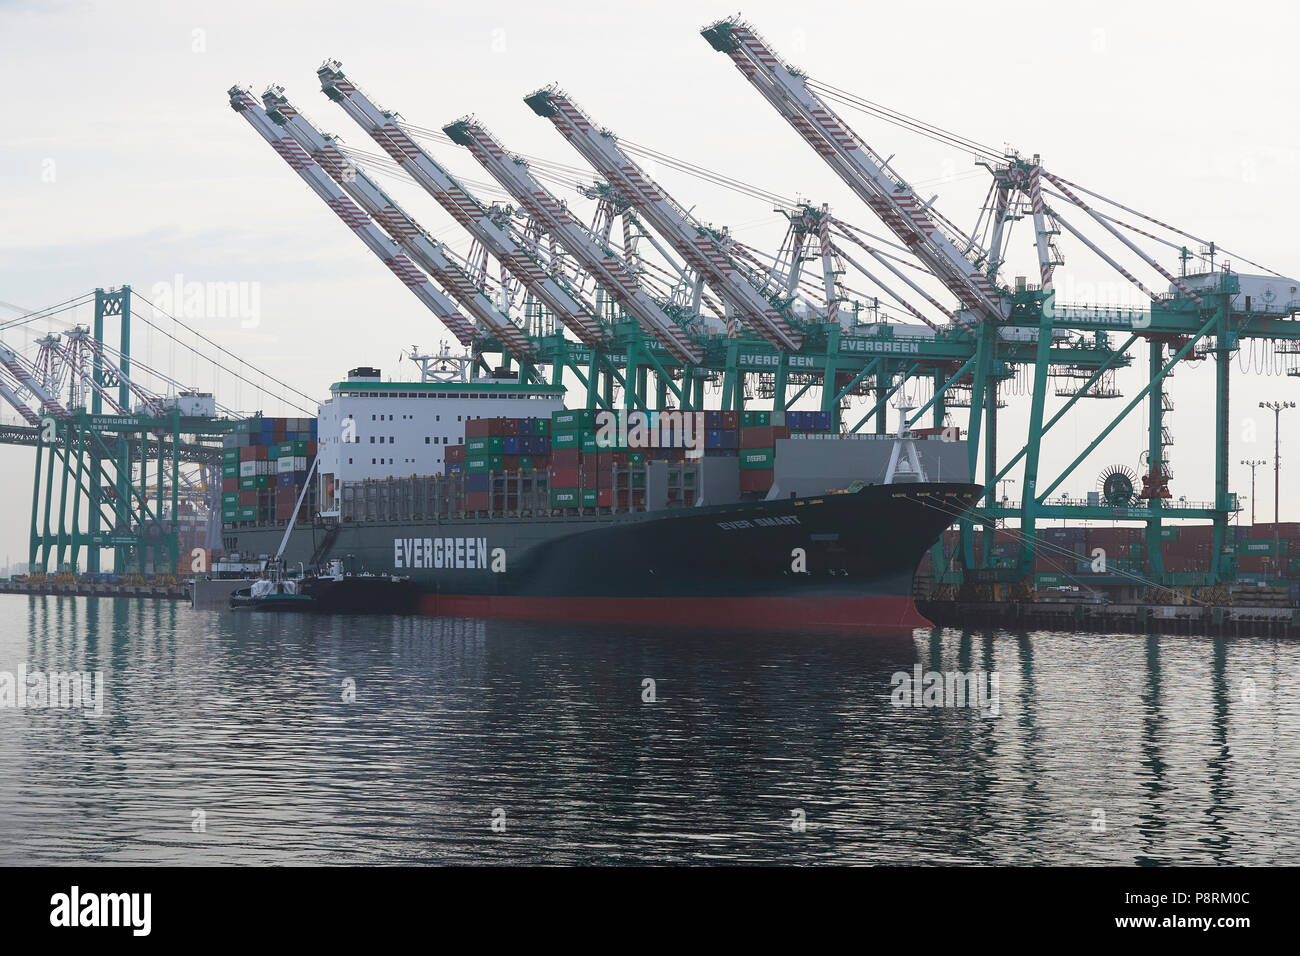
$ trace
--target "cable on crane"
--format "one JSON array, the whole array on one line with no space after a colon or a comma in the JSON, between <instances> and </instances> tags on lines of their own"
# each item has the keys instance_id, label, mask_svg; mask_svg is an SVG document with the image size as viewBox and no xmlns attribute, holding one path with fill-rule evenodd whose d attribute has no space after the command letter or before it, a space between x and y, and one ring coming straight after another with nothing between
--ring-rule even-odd
<instances>
[{"instance_id":1,"label":"cable on crane","mask_svg":"<svg viewBox=\"0 0 1300 956\"><path fill-rule=\"evenodd\" d=\"M222 353L227 355L293 394L305 399L311 404L318 407L319 403L310 396L242 359L186 324L139 293L133 294L159 313L170 318L186 330ZM213 359L200 354L205 360L250 385L262 395L279 398L291 407L311 415L315 415L315 410L303 407L281 395L276 396ZM157 326L141 313L136 313L138 317L152 328L193 352L198 352L192 346L177 339L169 333Z\"/></svg>"}]
</instances>

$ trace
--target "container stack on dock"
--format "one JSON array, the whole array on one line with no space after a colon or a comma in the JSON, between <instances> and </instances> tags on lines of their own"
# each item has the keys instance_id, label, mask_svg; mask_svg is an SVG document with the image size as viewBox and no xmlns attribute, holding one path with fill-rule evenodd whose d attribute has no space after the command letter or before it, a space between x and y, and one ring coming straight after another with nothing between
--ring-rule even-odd
<instances>
[{"instance_id":1,"label":"container stack on dock","mask_svg":"<svg viewBox=\"0 0 1300 956\"><path fill-rule=\"evenodd\" d=\"M224 438L222 482L222 522L227 527L278 524L286 524L293 516L295 507L317 449L317 423L315 418L251 418L242 423L240 428ZM302 517L308 517L315 507L313 488L304 500Z\"/></svg>"},{"instance_id":2,"label":"container stack on dock","mask_svg":"<svg viewBox=\"0 0 1300 956\"><path fill-rule=\"evenodd\" d=\"M1040 528L1035 555L1034 582L1037 587L1097 587L1108 581L1141 588L1150 572L1143 527L1139 525ZM1230 526L1222 546L1236 566L1235 587L1265 589L1286 594L1292 602L1300 602L1300 522ZM1211 583L1207 575L1214 562L1213 527L1206 525L1166 525L1161 528L1161 557L1165 574L1173 586L1194 586ZM997 529L989 563L995 568L1016 567L1024 540L1018 528ZM959 531L950 528L943 537L945 552L952 554L959 545ZM984 567L984 534L977 528L974 539L977 565ZM918 571L924 578L934 567L927 556Z\"/></svg>"}]
</instances>

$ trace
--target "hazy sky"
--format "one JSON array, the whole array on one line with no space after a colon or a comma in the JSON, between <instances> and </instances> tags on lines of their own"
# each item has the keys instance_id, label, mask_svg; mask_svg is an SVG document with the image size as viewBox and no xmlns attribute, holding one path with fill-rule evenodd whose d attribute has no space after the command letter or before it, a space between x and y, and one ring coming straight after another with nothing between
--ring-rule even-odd
<instances>
[{"instance_id":1,"label":"hazy sky","mask_svg":"<svg viewBox=\"0 0 1300 956\"><path fill-rule=\"evenodd\" d=\"M247 283L256 296L257 320L201 315L194 323L219 343L318 398L350 365L373 364L399 374L398 355L412 344L433 348L448 335L227 104L228 86L278 83L316 124L369 151L372 141L320 93L314 69L331 56L381 105L431 128L473 111L509 148L578 166L583 161L520 97L556 80L598 121L625 137L783 194L831 202L840 217L882 233L880 224L697 31L732 8L707 2L357 3L0 2L0 65L7 92L0 159L0 301L24 308L44 307L100 286L128 284L145 293L174 280ZM1300 216L1300 131L1294 99L1294 42L1300 18L1290 4L1130 3L746 3L741 12L790 60L820 79L985 142L1040 154L1049 169L1291 275L1300 273L1290 225ZM971 227L988 183L969 158L879 122L845 113L860 133L957 223ZM1174 493L1198 500L1211 496L1210 361L1180 371L1173 383ZM774 252L785 222L770 206L664 168L660 179L684 205ZM1234 478L1243 497L1250 489L1242 457L1271 457L1272 418L1255 420L1259 398L1300 398L1300 378L1240 374L1234 379ZM1057 273L1062 300L1137 301L1129 287L1080 247L1062 242L1068 263ZM25 556L31 451L5 447L0 458L16 506L0 512L0 558ZM1064 486L1081 495L1113 462L1135 466L1144 444L1141 408ZM1054 433L1046 462L1063 466L1119 408L1117 402L1092 402ZM469 238L418 188L389 179L382 181L436 236L463 251ZM146 336L138 354L205 388L213 384L188 356ZM1012 397L1003 417L1004 457L1021 445L1025 401ZM220 384L226 405L279 413L273 401ZM488 179L467 154L445 145L436 157L473 180ZM1300 519L1300 505L1283 503L1283 518ZM1029 229L1021 229L1018 254L1029 255ZM21 349L26 334L6 332L3 340ZM1271 478L1259 517L1272 513ZM88 310L59 322L89 321Z\"/></svg>"}]
</instances>

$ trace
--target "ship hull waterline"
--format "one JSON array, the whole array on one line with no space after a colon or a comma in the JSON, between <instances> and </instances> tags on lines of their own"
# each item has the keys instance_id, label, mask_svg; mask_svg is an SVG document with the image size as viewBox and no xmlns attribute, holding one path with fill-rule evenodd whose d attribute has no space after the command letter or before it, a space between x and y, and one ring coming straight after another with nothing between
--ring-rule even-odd
<instances>
[{"instance_id":1,"label":"ship hull waterline","mask_svg":"<svg viewBox=\"0 0 1300 956\"><path fill-rule=\"evenodd\" d=\"M382 611L437 616L634 624L680 628L829 629L890 636L930 625L913 604L912 578L924 553L974 502L981 487L963 483L868 485L856 491L568 522L529 518L460 518L416 523L376 522L344 524L327 556L341 559L350 570L406 576L412 584L411 599ZM237 546L250 551L269 533L240 530Z\"/></svg>"}]
</instances>

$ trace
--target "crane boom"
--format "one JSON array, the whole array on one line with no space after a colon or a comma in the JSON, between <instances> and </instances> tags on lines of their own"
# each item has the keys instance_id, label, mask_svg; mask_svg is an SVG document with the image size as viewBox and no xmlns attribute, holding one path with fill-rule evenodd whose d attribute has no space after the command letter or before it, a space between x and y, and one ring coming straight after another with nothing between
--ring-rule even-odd
<instances>
[{"instance_id":1,"label":"crane boom","mask_svg":"<svg viewBox=\"0 0 1300 956\"><path fill-rule=\"evenodd\" d=\"M39 427L41 420L40 416L28 406L4 381L0 379L0 398L2 398L17 411L20 416L30 425Z\"/></svg>"},{"instance_id":2,"label":"crane boom","mask_svg":"<svg viewBox=\"0 0 1300 956\"><path fill-rule=\"evenodd\" d=\"M4 366L24 388L40 401L43 409L59 417L66 417L68 412L58 400L40 384L19 355L4 343L0 343L0 365Z\"/></svg>"},{"instance_id":3,"label":"crane boom","mask_svg":"<svg viewBox=\"0 0 1300 956\"><path fill-rule=\"evenodd\" d=\"M521 360L529 360L535 351L525 332L499 310L491 299L444 245L436 241L343 152L334 140L319 130L296 110L278 87L264 93L263 102L272 120L280 124L312 158L399 246L487 329L512 355Z\"/></svg>"},{"instance_id":4,"label":"crane boom","mask_svg":"<svg viewBox=\"0 0 1300 956\"><path fill-rule=\"evenodd\" d=\"M339 217L442 322L463 345L470 346L475 339L475 329L468 319L429 280L374 223L367 214L357 207L301 147L277 126L249 92L237 86L229 90L230 103L322 199Z\"/></svg>"},{"instance_id":5,"label":"crane boom","mask_svg":"<svg viewBox=\"0 0 1300 956\"><path fill-rule=\"evenodd\" d=\"M539 115L551 121L556 128L599 173L641 212L643 216L676 250L735 310L740 320L776 347L797 352L803 341L786 306L779 307L763 293L749 269L735 259L716 232L694 218L665 192L619 147L613 134L600 129L564 94L552 86L525 96L525 102Z\"/></svg>"},{"instance_id":6,"label":"crane boom","mask_svg":"<svg viewBox=\"0 0 1300 956\"><path fill-rule=\"evenodd\" d=\"M448 125L444 129L454 142L466 146L475 158L521 205L537 222L541 224L607 289L626 311L635 317L644 330L683 363L699 363L703 352L678 323L677 318L667 312L641 286L621 258L606 245L597 241L565 206L531 174L523 160L507 152L493 136L471 117Z\"/></svg>"},{"instance_id":7,"label":"crane boom","mask_svg":"<svg viewBox=\"0 0 1300 956\"><path fill-rule=\"evenodd\" d=\"M737 19L721 19L700 32L716 50L726 53L744 76L911 251L923 265L954 294L963 307L983 318L999 319L1007 316L1007 308L988 276L959 250L958 245L907 183L894 173L883 159L809 87L804 77L783 62L748 25Z\"/></svg>"},{"instance_id":8,"label":"crane boom","mask_svg":"<svg viewBox=\"0 0 1300 956\"><path fill-rule=\"evenodd\" d=\"M609 333L599 320L597 310L588 303L559 276L553 275L503 227L492 219L487 209L400 126L394 115L381 110L344 75L338 61L327 61L318 71L322 89L464 228L514 274L553 314L558 322L571 330L585 344L596 347L606 344Z\"/></svg>"}]
</instances>

